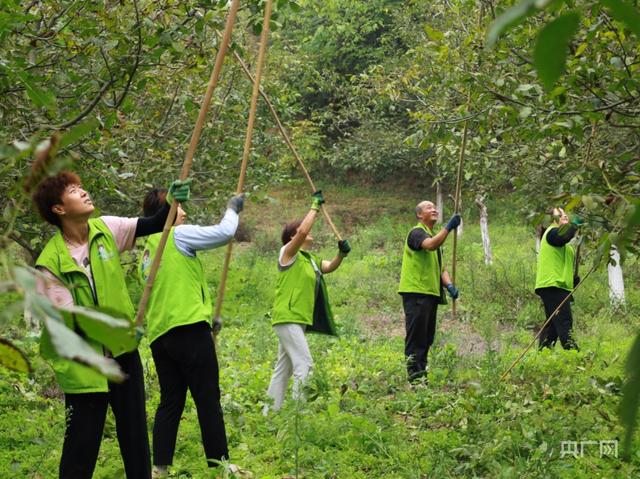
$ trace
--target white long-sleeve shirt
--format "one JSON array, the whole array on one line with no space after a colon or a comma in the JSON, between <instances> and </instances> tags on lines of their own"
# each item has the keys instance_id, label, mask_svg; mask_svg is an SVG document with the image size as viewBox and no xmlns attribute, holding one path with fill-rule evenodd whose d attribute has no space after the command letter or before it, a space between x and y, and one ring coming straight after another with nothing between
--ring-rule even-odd
<instances>
[{"instance_id":1,"label":"white long-sleeve shirt","mask_svg":"<svg viewBox=\"0 0 640 479\"><path fill-rule=\"evenodd\" d=\"M192 257L196 256L196 252L215 248L223 245L229 242L234 236L238 226L239 220L238 214L231 208L227 209L223 218L219 224L208 226L186 225L179 225L174 228L174 242L176 247L182 254Z\"/></svg>"}]
</instances>

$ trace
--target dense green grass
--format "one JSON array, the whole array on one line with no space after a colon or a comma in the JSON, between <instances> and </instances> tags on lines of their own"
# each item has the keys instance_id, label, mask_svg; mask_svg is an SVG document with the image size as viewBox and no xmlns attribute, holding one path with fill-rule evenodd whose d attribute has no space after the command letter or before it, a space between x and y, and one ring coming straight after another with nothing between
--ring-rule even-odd
<instances>
[{"instance_id":1,"label":"dense green grass","mask_svg":"<svg viewBox=\"0 0 640 479\"><path fill-rule=\"evenodd\" d=\"M629 460L600 456L598 445L588 445L583 458L560 457L561 441L614 440L623 434L616 415L625 356L640 321L637 259L631 258L626 266L628 310L614 313L609 310L606 271L597 271L579 292L574 305L577 339L582 351L531 351L502 384L498 378L534 336L533 328L544 321L542 307L533 293L535 242L531 230L516 221L491 226L495 263L490 267L484 266L478 226L468 223L459 244L458 285L461 291L457 321L451 321L449 305L439 312L439 331L431 354L429 386L407 387L403 361L403 319L400 298L396 293L403 237L413 222L411 211L416 199L407 200L396 193L351 189L333 200L335 218L355 249L339 270L326 278L341 337L308 336L316 368L308 386L308 402L300 404L290 401L280 413L264 418L261 412L278 345L269 321L276 270L279 224L306 211L306 191L301 188L252 199L244 216L252 241L236 245L224 306L225 325L217 345L221 371L221 387L232 460L259 478L304 477L308 478L533 477L637 477L640 469L640 443L637 437ZM51 371L38 357L35 337L20 341L30 351L36 370L33 380L1 370L0 395L0 477L56 477L64 426L62 401L56 396ZM195 409L189 399L181 426L172 477L207 477ZM112 419L110 415L95 478L120 477L122 468ZM159 399L158 384L147 343L141 349L146 370L149 425ZM319 251L327 258L335 253L335 243L327 227L319 221L315 233ZM214 251L203 256L213 291L218 283L223 251ZM3 331L20 338L23 326L15 320ZM132 283L133 296L140 293Z\"/></svg>"}]
</instances>

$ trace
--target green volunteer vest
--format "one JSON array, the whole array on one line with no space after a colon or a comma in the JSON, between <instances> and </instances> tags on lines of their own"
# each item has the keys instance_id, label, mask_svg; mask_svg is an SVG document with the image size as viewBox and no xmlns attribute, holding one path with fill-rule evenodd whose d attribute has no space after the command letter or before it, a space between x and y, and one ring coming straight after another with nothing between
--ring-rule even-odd
<instances>
[{"instance_id":1,"label":"green volunteer vest","mask_svg":"<svg viewBox=\"0 0 640 479\"><path fill-rule=\"evenodd\" d=\"M45 268L58 278L70 291L75 305L90 307L95 306L107 307L127 318L133 319L134 308L128 293L124 273L121 266L118 248L111 232L103 221L99 219L89 219L89 256L91 271L95 288L95 295L85 271L74 262L59 230L48 242L36 262L36 266ZM66 393L108 392L108 383L105 378L93 370L78 363L60 358L56 356L45 328L41 337L41 350L44 357L50 360L61 388ZM72 315L64 315L66 326L82 335ZM102 345L86 337L86 341L100 354L104 353ZM123 350L112 352L116 355L123 354Z\"/></svg>"},{"instance_id":2,"label":"green volunteer vest","mask_svg":"<svg viewBox=\"0 0 640 479\"><path fill-rule=\"evenodd\" d=\"M535 289L550 287L557 287L569 291L573 289L574 264L574 247L568 244L559 247L550 245L547 241L547 235L552 228L558 227L558 224L552 224L543 234L540 244L540 249L538 253L537 264Z\"/></svg>"},{"instance_id":3,"label":"green volunteer vest","mask_svg":"<svg viewBox=\"0 0 640 479\"><path fill-rule=\"evenodd\" d=\"M208 287L205 278L203 266L199 258L186 256L176 248L174 240L174 228L172 228L162 255L161 264L156 276L145 314L146 334L151 342L177 326L192 324L203 321L210 322L212 314L212 304ZM161 237L161 232L148 237L139 264L138 271L142 284L146 283L151 265Z\"/></svg>"},{"instance_id":4,"label":"green volunteer vest","mask_svg":"<svg viewBox=\"0 0 640 479\"><path fill-rule=\"evenodd\" d=\"M272 320L272 325L287 323L296 323L306 325L306 331L322 333L332 335L336 335L334 319L329 303L327 290L321 270L321 261L317 256L305 251L300 250L294 263L286 269L280 271L278 276Z\"/></svg>"},{"instance_id":5,"label":"green volunteer vest","mask_svg":"<svg viewBox=\"0 0 640 479\"><path fill-rule=\"evenodd\" d=\"M404 244L404 248L401 272L398 293L417 293L442 297L441 292L441 274L443 269L441 264L439 248L434 251L424 250L414 251L408 245L408 234ZM433 232L424 224L418 223L411 231L417 227L423 229L430 237L434 236Z\"/></svg>"}]
</instances>

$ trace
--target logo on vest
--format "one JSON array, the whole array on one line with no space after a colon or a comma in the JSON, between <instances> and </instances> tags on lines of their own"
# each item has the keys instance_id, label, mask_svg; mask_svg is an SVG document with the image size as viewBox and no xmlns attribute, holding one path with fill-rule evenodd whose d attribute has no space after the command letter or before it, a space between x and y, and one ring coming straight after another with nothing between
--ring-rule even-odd
<instances>
[{"instance_id":1,"label":"logo on vest","mask_svg":"<svg viewBox=\"0 0 640 479\"><path fill-rule=\"evenodd\" d=\"M141 272L142 276L145 281L148 279L149 275L148 271L151 261L150 255L150 251L146 248L145 250L142 257L141 266Z\"/></svg>"},{"instance_id":2,"label":"logo on vest","mask_svg":"<svg viewBox=\"0 0 640 479\"><path fill-rule=\"evenodd\" d=\"M102 243L99 243L98 248L98 256L99 256L101 260L106 261L112 259L115 255L112 253L108 252Z\"/></svg>"}]
</instances>

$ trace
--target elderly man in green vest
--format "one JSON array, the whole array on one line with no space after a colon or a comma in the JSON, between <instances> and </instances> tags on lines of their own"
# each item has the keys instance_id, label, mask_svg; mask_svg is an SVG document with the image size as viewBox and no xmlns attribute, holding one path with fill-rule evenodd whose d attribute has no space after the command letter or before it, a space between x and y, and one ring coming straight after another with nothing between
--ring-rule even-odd
<instances>
[{"instance_id":1,"label":"elderly man in green vest","mask_svg":"<svg viewBox=\"0 0 640 479\"><path fill-rule=\"evenodd\" d=\"M578 228L582 223L582 218L573 215L571 221L562 208L554 208L551 212L555 221L544 231L541 239L537 262L535 292L541 298L547 318L552 314L565 299L579 281L574 270L574 262L575 254L573 246L569 243L576 233ZM558 313L540 334L539 343L540 350L545 347L552 348L559 338L564 349L579 349L572 335L572 315L569 300L563 304Z\"/></svg>"},{"instance_id":2,"label":"elderly man in green vest","mask_svg":"<svg viewBox=\"0 0 640 479\"><path fill-rule=\"evenodd\" d=\"M82 186L80 178L73 172L62 172L56 175L48 177L38 184L33 194L34 203L43 219L58 229L37 259L36 265L42 272L38 285L39 292L57 306L79 305L89 307L106 307L126 318L133 319L134 308L129 296L119 254L133 247L136 238L161 231L169 211L169 204L165 204L155 216L148 218L128 218L108 216L93 218L94 204L89 194ZM78 332L98 353L113 357L127 377L122 384L113 383L93 370L78 363L49 356L59 384L64 393L67 418L59 470L60 479L91 479L97 460L108 406L111 406L115 418L116 432L127 479L149 479L151 475L150 455L146 423L143 369L137 349L130 351L125 349L108 351L99 343L87 337L74 316L66 315L65 320L68 327ZM189 183L175 182L170 186L171 198L185 202L189 196ZM35 161L34 171L47 169L48 152ZM42 339L41 348L44 354L52 350L50 340L45 330Z\"/></svg>"},{"instance_id":3,"label":"elderly man in green vest","mask_svg":"<svg viewBox=\"0 0 640 479\"><path fill-rule=\"evenodd\" d=\"M428 351L434 340L438 304L445 304L443 288L446 288L452 298L456 299L459 293L443 266L441 248L450 231L458 227L462 218L457 214L453 215L444 228L435 235L433 229L438 219L438 211L431 201L421 201L414 209L418 222L408 234L405 241L400 281L398 292L402 296L406 327L405 352L409 381L414 382L426 376Z\"/></svg>"}]
</instances>

